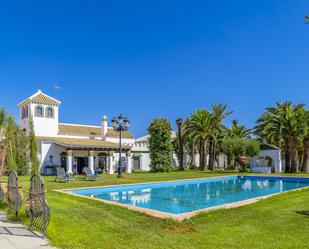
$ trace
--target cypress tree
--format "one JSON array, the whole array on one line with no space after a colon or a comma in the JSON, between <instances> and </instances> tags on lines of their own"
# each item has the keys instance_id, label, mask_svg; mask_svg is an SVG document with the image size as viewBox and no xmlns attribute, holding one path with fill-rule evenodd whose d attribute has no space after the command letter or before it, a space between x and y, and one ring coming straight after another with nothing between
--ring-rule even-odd
<instances>
[{"instance_id":1,"label":"cypress tree","mask_svg":"<svg viewBox=\"0 0 309 249\"><path fill-rule=\"evenodd\" d=\"M10 116L8 119L7 124L7 126L5 130L5 144L6 156L6 160L7 168L8 172L16 170L16 158L17 150L16 146L17 142L16 125L13 117Z\"/></svg>"},{"instance_id":2,"label":"cypress tree","mask_svg":"<svg viewBox=\"0 0 309 249\"><path fill-rule=\"evenodd\" d=\"M18 175L27 175L29 172L28 161L29 163L29 140L24 131L18 126L17 127L17 139L18 143L16 144L17 150L16 157L17 171Z\"/></svg>"},{"instance_id":3,"label":"cypress tree","mask_svg":"<svg viewBox=\"0 0 309 249\"><path fill-rule=\"evenodd\" d=\"M0 179L4 170L6 154L5 156L5 128L7 119L7 115L5 110L2 108L0 108Z\"/></svg>"},{"instance_id":4,"label":"cypress tree","mask_svg":"<svg viewBox=\"0 0 309 249\"><path fill-rule=\"evenodd\" d=\"M31 164L31 174L35 174L39 172L39 168L38 155L37 143L35 134L33 124L32 118L31 116L29 123L30 130L29 135L30 156Z\"/></svg>"}]
</instances>

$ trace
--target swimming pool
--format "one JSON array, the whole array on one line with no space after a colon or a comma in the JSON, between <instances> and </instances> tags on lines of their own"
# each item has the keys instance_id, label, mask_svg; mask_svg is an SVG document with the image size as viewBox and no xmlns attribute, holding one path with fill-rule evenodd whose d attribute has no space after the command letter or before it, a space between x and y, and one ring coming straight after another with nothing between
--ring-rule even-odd
<instances>
[{"instance_id":1,"label":"swimming pool","mask_svg":"<svg viewBox=\"0 0 309 249\"><path fill-rule=\"evenodd\" d=\"M287 177L249 176L228 176L224 177L216 177L176 181L139 184L125 185L94 188L67 190L71 194L84 196L99 199L109 203L115 203L124 206L137 208L130 208L140 211L151 210L153 214L160 213L171 214L171 216L167 215L165 217L171 217L201 210L209 208L242 201L254 198L266 196L278 193L309 186L309 178Z\"/></svg>"}]
</instances>

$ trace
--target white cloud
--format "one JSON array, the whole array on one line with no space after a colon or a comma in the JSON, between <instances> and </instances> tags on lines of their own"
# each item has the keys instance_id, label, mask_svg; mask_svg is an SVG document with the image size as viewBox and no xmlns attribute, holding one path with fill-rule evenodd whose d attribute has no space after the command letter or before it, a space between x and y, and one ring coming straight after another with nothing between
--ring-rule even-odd
<instances>
[{"instance_id":1,"label":"white cloud","mask_svg":"<svg viewBox=\"0 0 309 249\"><path fill-rule=\"evenodd\" d=\"M53 87L54 90L60 90L61 88L62 87L58 84L54 84Z\"/></svg>"}]
</instances>

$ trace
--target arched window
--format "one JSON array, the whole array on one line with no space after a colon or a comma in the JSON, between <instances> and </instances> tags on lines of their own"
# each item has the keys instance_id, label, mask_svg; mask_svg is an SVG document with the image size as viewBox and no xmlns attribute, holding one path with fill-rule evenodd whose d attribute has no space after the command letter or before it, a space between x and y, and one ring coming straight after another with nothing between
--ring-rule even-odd
<instances>
[{"instance_id":1,"label":"arched window","mask_svg":"<svg viewBox=\"0 0 309 249\"><path fill-rule=\"evenodd\" d=\"M43 106L37 105L35 108L35 116L38 117L44 117L44 110Z\"/></svg>"},{"instance_id":2,"label":"arched window","mask_svg":"<svg viewBox=\"0 0 309 249\"><path fill-rule=\"evenodd\" d=\"M24 118L28 118L28 106L27 104L24 108Z\"/></svg>"},{"instance_id":3,"label":"arched window","mask_svg":"<svg viewBox=\"0 0 309 249\"><path fill-rule=\"evenodd\" d=\"M21 119L24 119L25 117L25 109L26 108L22 107L21 112Z\"/></svg>"},{"instance_id":4,"label":"arched window","mask_svg":"<svg viewBox=\"0 0 309 249\"><path fill-rule=\"evenodd\" d=\"M53 107L47 107L46 110L46 117L49 118L53 118L54 116L54 111Z\"/></svg>"}]
</instances>

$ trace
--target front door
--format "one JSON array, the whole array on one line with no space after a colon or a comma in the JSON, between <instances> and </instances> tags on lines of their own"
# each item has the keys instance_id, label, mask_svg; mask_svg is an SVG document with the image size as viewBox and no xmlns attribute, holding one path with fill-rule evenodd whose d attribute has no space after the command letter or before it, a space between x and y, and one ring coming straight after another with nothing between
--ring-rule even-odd
<instances>
[{"instance_id":1,"label":"front door","mask_svg":"<svg viewBox=\"0 0 309 249\"><path fill-rule=\"evenodd\" d=\"M140 170L141 166L140 168L140 157L134 157L133 160L133 166L134 170Z\"/></svg>"},{"instance_id":2,"label":"front door","mask_svg":"<svg viewBox=\"0 0 309 249\"><path fill-rule=\"evenodd\" d=\"M83 173L83 169L84 167L88 167L88 157L77 157L77 172L78 174L82 174Z\"/></svg>"},{"instance_id":3,"label":"front door","mask_svg":"<svg viewBox=\"0 0 309 249\"><path fill-rule=\"evenodd\" d=\"M105 156L99 156L98 158L99 166L98 164L99 168L99 172L107 172L108 168L107 170L107 157Z\"/></svg>"}]
</instances>

